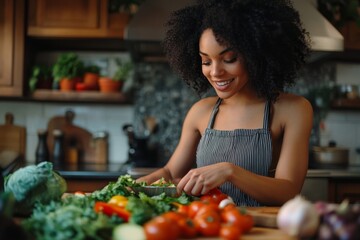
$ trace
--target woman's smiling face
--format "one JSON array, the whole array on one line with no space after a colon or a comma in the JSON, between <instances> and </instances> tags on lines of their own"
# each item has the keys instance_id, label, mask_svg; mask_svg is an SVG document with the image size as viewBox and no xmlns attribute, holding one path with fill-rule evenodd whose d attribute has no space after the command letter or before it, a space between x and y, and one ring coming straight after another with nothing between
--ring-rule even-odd
<instances>
[{"instance_id":1,"label":"woman's smiling face","mask_svg":"<svg viewBox=\"0 0 360 240\"><path fill-rule=\"evenodd\" d=\"M242 91L248 84L248 74L242 57L237 53L231 49L221 45L217 42L211 29L206 29L202 34L199 41L199 52L202 63L202 72L213 87L220 98L226 99Z\"/></svg>"}]
</instances>

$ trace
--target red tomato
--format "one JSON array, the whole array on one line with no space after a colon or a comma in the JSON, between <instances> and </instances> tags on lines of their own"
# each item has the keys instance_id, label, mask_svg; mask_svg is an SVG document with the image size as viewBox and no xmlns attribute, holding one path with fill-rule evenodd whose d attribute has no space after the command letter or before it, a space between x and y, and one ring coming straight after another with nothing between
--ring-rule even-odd
<instances>
[{"instance_id":1,"label":"red tomato","mask_svg":"<svg viewBox=\"0 0 360 240\"><path fill-rule=\"evenodd\" d=\"M194 238L196 237L198 233L197 229L193 220L189 218L183 218L185 219L181 219L178 223L180 230L180 235L185 238Z\"/></svg>"},{"instance_id":2,"label":"red tomato","mask_svg":"<svg viewBox=\"0 0 360 240\"><path fill-rule=\"evenodd\" d=\"M221 213L222 220L226 223L231 223L240 228L241 228L242 232L245 233L249 231L250 231L254 224L254 222L252 216L250 215L240 213L238 209L236 208L230 208L227 210L223 210Z\"/></svg>"},{"instance_id":3,"label":"red tomato","mask_svg":"<svg viewBox=\"0 0 360 240\"><path fill-rule=\"evenodd\" d=\"M177 212L178 212L185 215L186 216L190 215L189 214L189 205L178 205Z\"/></svg>"},{"instance_id":4,"label":"red tomato","mask_svg":"<svg viewBox=\"0 0 360 240\"><path fill-rule=\"evenodd\" d=\"M147 240L177 240L180 235L180 229L178 225L172 220L168 218L166 218L162 216L158 216L144 224L144 229L146 237Z\"/></svg>"},{"instance_id":5,"label":"red tomato","mask_svg":"<svg viewBox=\"0 0 360 240\"><path fill-rule=\"evenodd\" d=\"M186 217L187 216L183 214L178 212L168 211L170 212L166 212L161 215L161 216L172 220L176 223L182 219L185 219Z\"/></svg>"},{"instance_id":6,"label":"red tomato","mask_svg":"<svg viewBox=\"0 0 360 240\"><path fill-rule=\"evenodd\" d=\"M108 216L111 216L115 215L122 219L126 222L129 220L131 213L122 207L117 206L113 204L111 204L104 202L99 201L95 203L94 207L94 211L98 213L102 212L103 213Z\"/></svg>"},{"instance_id":7,"label":"red tomato","mask_svg":"<svg viewBox=\"0 0 360 240\"><path fill-rule=\"evenodd\" d=\"M77 82L75 86L76 91L82 91L89 90L87 85L86 84L81 82Z\"/></svg>"},{"instance_id":8,"label":"red tomato","mask_svg":"<svg viewBox=\"0 0 360 240\"><path fill-rule=\"evenodd\" d=\"M215 188L211 190L206 194L201 197L202 200L203 198L203 201L211 201L217 204L219 204L222 200L227 198L229 196L221 192L218 188ZM210 198L208 197L209 195L210 197Z\"/></svg>"},{"instance_id":9,"label":"red tomato","mask_svg":"<svg viewBox=\"0 0 360 240\"><path fill-rule=\"evenodd\" d=\"M204 236L218 236L219 234L220 229L221 225L221 219L219 213L215 211L210 211L196 216L194 219L195 224L198 231L200 233Z\"/></svg>"},{"instance_id":10,"label":"red tomato","mask_svg":"<svg viewBox=\"0 0 360 240\"><path fill-rule=\"evenodd\" d=\"M242 234L240 228L235 225L231 224L224 224L221 226L220 233L220 237L225 240L239 240Z\"/></svg>"},{"instance_id":11,"label":"red tomato","mask_svg":"<svg viewBox=\"0 0 360 240\"><path fill-rule=\"evenodd\" d=\"M190 218L194 218L197 213L201 207L205 205L205 203L201 201L194 201L189 204L188 215Z\"/></svg>"},{"instance_id":12,"label":"red tomato","mask_svg":"<svg viewBox=\"0 0 360 240\"><path fill-rule=\"evenodd\" d=\"M220 212L220 209L219 209L217 204L211 203L207 203L205 204L199 208L195 216L200 215L204 213L213 211L218 212Z\"/></svg>"}]
</instances>

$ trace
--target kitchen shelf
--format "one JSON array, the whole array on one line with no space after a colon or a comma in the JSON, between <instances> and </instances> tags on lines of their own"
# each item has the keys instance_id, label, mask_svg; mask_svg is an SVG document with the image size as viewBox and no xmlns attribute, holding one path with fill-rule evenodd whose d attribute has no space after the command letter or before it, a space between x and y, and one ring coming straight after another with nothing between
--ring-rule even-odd
<instances>
[{"instance_id":1,"label":"kitchen shelf","mask_svg":"<svg viewBox=\"0 0 360 240\"><path fill-rule=\"evenodd\" d=\"M351 99L347 99L343 98L344 99L335 99L332 103L332 108L337 109L356 109L360 110L360 98Z\"/></svg>"},{"instance_id":2,"label":"kitchen shelf","mask_svg":"<svg viewBox=\"0 0 360 240\"><path fill-rule=\"evenodd\" d=\"M47 101L68 102L97 102L122 103L124 104L131 103L130 99L123 93L119 92L120 93L104 93L97 91L70 91L68 92L56 90L37 90L32 93L31 98L35 100Z\"/></svg>"}]
</instances>

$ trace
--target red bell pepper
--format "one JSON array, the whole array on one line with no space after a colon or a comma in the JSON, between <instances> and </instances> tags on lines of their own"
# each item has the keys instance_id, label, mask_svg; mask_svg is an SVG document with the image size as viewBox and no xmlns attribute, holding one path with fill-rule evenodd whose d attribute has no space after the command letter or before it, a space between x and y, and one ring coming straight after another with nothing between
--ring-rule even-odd
<instances>
[{"instance_id":1,"label":"red bell pepper","mask_svg":"<svg viewBox=\"0 0 360 240\"><path fill-rule=\"evenodd\" d=\"M131 215L129 211L128 211L122 207L116 206L118 205L111 204L104 202L99 201L95 203L94 207L94 211L98 213L103 213L106 215L111 217L111 216L115 215L121 218L126 222L128 222Z\"/></svg>"}]
</instances>

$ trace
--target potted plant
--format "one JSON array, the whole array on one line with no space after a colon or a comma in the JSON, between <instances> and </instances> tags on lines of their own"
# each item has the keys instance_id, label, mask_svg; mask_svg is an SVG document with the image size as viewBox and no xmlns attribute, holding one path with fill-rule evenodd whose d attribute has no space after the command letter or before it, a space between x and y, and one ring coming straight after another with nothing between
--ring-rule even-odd
<instances>
[{"instance_id":1,"label":"potted plant","mask_svg":"<svg viewBox=\"0 0 360 240\"><path fill-rule=\"evenodd\" d=\"M82 74L84 69L84 65L83 63L78 57L75 53L69 52L71 53L64 53L59 56L52 69L52 73L54 80L54 84L59 84L60 86L60 90L66 91L73 90L75 87L76 82L82 81L79 79Z\"/></svg>"},{"instance_id":2,"label":"potted plant","mask_svg":"<svg viewBox=\"0 0 360 240\"><path fill-rule=\"evenodd\" d=\"M137 12L139 5L141 5L144 0L109 0L108 8L109 16L109 22L110 28L117 29L124 29L125 27L128 23L133 15Z\"/></svg>"},{"instance_id":3,"label":"potted plant","mask_svg":"<svg viewBox=\"0 0 360 240\"><path fill-rule=\"evenodd\" d=\"M133 66L132 62L128 61L124 62L119 59L116 59L117 68L112 78L107 76L100 77L99 81L100 91L105 92L118 92L121 90L124 83L130 75L132 71L133 67Z\"/></svg>"},{"instance_id":4,"label":"potted plant","mask_svg":"<svg viewBox=\"0 0 360 240\"><path fill-rule=\"evenodd\" d=\"M83 82L83 87L87 90L98 90L99 86L97 85L99 85L98 81L100 76L100 67L99 67L95 65L91 65L86 67L85 67L84 71ZM77 83L77 85L79 84L81 83Z\"/></svg>"},{"instance_id":5,"label":"potted plant","mask_svg":"<svg viewBox=\"0 0 360 240\"><path fill-rule=\"evenodd\" d=\"M31 92L32 92L37 89L51 89L52 85L51 68L41 65L35 65L32 70L32 73L29 80L29 88Z\"/></svg>"}]
</instances>

